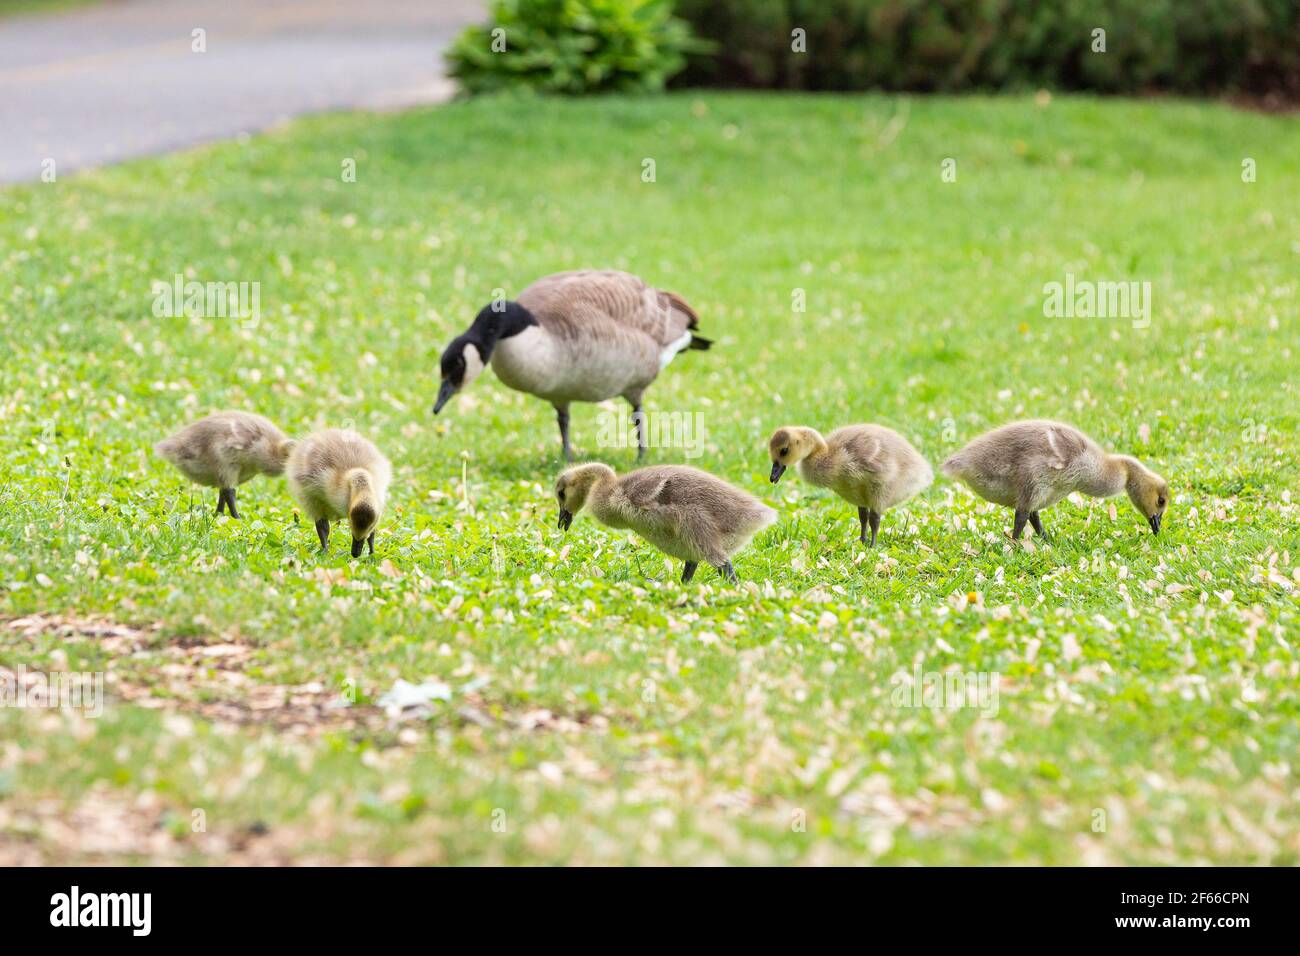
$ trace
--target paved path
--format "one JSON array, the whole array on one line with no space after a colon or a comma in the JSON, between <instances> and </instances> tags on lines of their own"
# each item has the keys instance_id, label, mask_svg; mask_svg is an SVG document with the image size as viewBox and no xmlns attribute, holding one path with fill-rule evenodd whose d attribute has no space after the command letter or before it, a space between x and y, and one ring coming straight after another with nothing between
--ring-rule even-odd
<instances>
[{"instance_id":1,"label":"paved path","mask_svg":"<svg viewBox=\"0 0 1300 956\"><path fill-rule=\"evenodd\" d=\"M262 129L301 113L336 108L394 108L445 98L452 91L442 72L442 48L464 25L485 20L486 0L102 0L98 5L61 14L0 18L0 182L39 179L45 158L55 159L59 176L77 169L175 149ZM194 29L206 31L206 53L192 51Z\"/></svg>"}]
</instances>

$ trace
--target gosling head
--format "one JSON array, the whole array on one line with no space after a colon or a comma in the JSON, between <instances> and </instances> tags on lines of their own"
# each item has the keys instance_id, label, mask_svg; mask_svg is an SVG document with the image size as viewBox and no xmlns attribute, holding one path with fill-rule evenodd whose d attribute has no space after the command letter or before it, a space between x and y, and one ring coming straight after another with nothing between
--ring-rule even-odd
<instances>
[{"instance_id":1,"label":"gosling head","mask_svg":"<svg viewBox=\"0 0 1300 956\"><path fill-rule=\"evenodd\" d=\"M770 478L770 483L777 483L786 470L804 459L824 443L820 436L811 428L788 426L777 429L769 440L769 454L773 463Z\"/></svg>"},{"instance_id":2,"label":"gosling head","mask_svg":"<svg viewBox=\"0 0 1300 956\"><path fill-rule=\"evenodd\" d=\"M348 513L349 522L352 538L351 555L355 558L360 556L368 538L374 533L379 517L378 510L373 502L368 500L357 500L351 506Z\"/></svg>"},{"instance_id":3,"label":"gosling head","mask_svg":"<svg viewBox=\"0 0 1300 956\"><path fill-rule=\"evenodd\" d=\"M348 471L346 478L350 491L348 518L353 540L351 550L352 557L359 557L368 539L372 539L382 511L382 497L377 495L370 474L364 469L358 468Z\"/></svg>"},{"instance_id":4,"label":"gosling head","mask_svg":"<svg viewBox=\"0 0 1300 956\"><path fill-rule=\"evenodd\" d=\"M286 438L273 444L269 458L262 465L263 473L277 478L284 473L288 458L296 444L296 440Z\"/></svg>"},{"instance_id":5,"label":"gosling head","mask_svg":"<svg viewBox=\"0 0 1300 956\"><path fill-rule=\"evenodd\" d=\"M453 395L470 383L482 372L490 355L490 349L474 337L472 330L455 338L442 354L440 361L441 383L433 411L436 415Z\"/></svg>"},{"instance_id":6,"label":"gosling head","mask_svg":"<svg viewBox=\"0 0 1300 956\"><path fill-rule=\"evenodd\" d=\"M558 476L555 491L560 510L557 526L562 530L568 530L572 523L574 517L585 505L592 488L598 481L615 478L615 472L605 464L592 463L568 468Z\"/></svg>"},{"instance_id":7,"label":"gosling head","mask_svg":"<svg viewBox=\"0 0 1300 956\"><path fill-rule=\"evenodd\" d=\"M1133 460L1129 466L1126 487L1127 494L1135 507L1147 520L1154 534L1159 534L1170 497L1169 486L1165 479Z\"/></svg>"}]
</instances>

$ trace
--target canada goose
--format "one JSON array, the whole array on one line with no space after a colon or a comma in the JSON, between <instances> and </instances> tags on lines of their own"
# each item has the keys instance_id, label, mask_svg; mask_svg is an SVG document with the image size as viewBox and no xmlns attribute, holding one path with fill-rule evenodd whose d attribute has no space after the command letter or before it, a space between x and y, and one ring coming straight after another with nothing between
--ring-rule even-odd
<instances>
[{"instance_id":1,"label":"canada goose","mask_svg":"<svg viewBox=\"0 0 1300 956\"><path fill-rule=\"evenodd\" d=\"M630 529L666 553L685 562L681 583L690 582L700 561L709 563L730 583L738 580L729 559L746 545L753 535L776 519L776 512L750 495L705 472L690 467L671 465L645 467L619 478L611 468L599 462L570 467L557 479L556 494L560 507L558 527L567 531L575 515L586 506L597 520L611 528Z\"/></svg>"},{"instance_id":2,"label":"canada goose","mask_svg":"<svg viewBox=\"0 0 1300 956\"><path fill-rule=\"evenodd\" d=\"M1154 534L1158 535L1170 496L1167 481L1130 456L1108 454L1086 435L1069 425L1044 419L1011 423L977 437L943 464L943 474L961 481L985 499L1015 509L1013 539L1019 539L1028 520L1040 537L1044 532L1039 512L1076 491L1094 497L1109 497L1125 490L1133 504L1148 522Z\"/></svg>"},{"instance_id":3,"label":"canada goose","mask_svg":"<svg viewBox=\"0 0 1300 956\"><path fill-rule=\"evenodd\" d=\"M217 514L223 513L227 507L232 518L239 519L236 503L236 486L259 474L277 476L283 473L287 456L295 443L266 418L256 414L238 411L227 411L214 414L186 426L171 436L155 444L153 449L194 483L219 489Z\"/></svg>"},{"instance_id":4,"label":"canada goose","mask_svg":"<svg viewBox=\"0 0 1300 956\"><path fill-rule=\"evenodd\" d=\"M636 276L620 271L570 271L542 277L523 290L514 301L499 301L484 307L466 332L454 339L441 356L441 385L433 410L436 415L454 394L474 380L489 362L504 385L549 401L556 409L565 460L572 460L569 432L569 405L574 401L599 402L621 395L632 405L638 434L638 461L644 456L647 445L642 399L644 391L680 350L709 348L712 342L695 334L699 318L678 294L652 288Z\"/></svg>"},{"instance_id":5,"label":"canada goose","mask_svg":"<svg viewBox=\"0 0 1300 956\"><path fill-rule=\"evenodd\" d=\"M867 528L871 531L870 546L875 546L882 513L931 484L933 473L928 463L904 437L891 429L875 424L845 426L835 430L824 438L814 429L805 427L783 427L774 432L769 442L769 451L772 462L770 481L775 484L790 465L796 465L799 475L811 483L831 490L858 508L861 541L867 544Z\"/></svg>"},{"instance_id":6,"label":"canada goose","mask_svg":"<svg viewBox=\"0 0 1300 956\"><path fill-rule=\"evenodd\" d=\"M331 521L348 517L352 534L351 556L358 557L368 542L370 554L374 553L375 529L381 516L391 475L391 465L372 443L353 431L326 429L311 435L297 444L290 455L287 470L290 491L314 525L321 543L321 552L327 550Z\"/></svg>"}]
</instances>

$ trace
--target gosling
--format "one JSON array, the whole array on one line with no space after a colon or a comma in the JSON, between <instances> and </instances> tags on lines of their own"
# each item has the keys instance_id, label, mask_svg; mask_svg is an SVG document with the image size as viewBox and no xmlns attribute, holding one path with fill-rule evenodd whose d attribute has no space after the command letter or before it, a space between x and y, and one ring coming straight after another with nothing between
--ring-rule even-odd
<instances>
[{"instance_id":1,"label":"gosling","mask_svg":"<svg viewBox=\"0 0 1300 956\"><path fill-rule=\"evenodd\" d=\"M555 407L565 460L573 460L569 434L571 402L600 402L620 395L632 406L638 439L638 462L647 450L647 428L642 403L644 391L682 350L707 350L713 342L698 334L698 316L680 295L649 286L640 278L625 272L588 270L557 273L540 278L520 292L516 301L496 302L483 307L470 327L447 346L440 359L441 384L433 410L436 415L456 393L473 381L489 363L506 387L542 398Z\"/></svg>"},{"instance_id":2,"label":"gosling","mask_svg":"<svg viewBox=\"0 0 1300 956\"><path fill-rule=\"evenodd\" d=\"M860 527L860 541L866 545L868 526L870 530L870 546L875 548L881 518L884 512L907 499L929 485L933 479L932 469L916 449L900 434L884 426L864 424L846 426L833 431L825 438L812 428L791 426L778 429L769 440L769 451L772 462L770 481L776 484L789 466L795 465L800 476L811 483L831 490L857 508Z\"/></svg>"},{"instance_id":3,"label":"gosling","mask_svg":"<svg viewBox=\"0 0 1300 956\"><path fill-rule=\"evenodd\" d=\"M193 482L203 486L218 488L217 515L228 509L232 518L239 519L236 501L236 487L259 474L278 476L284 472L286 461L295 443L266 418L256 414L238 411L227 411L214 414L186 426L171 436L155 444L154 450Z\"/></svg>"},{"instance_id":4,"label":"gosling","mask_svg":"<svg viewBox=\"0 0 1300 956\"><path fill-rule=\"evenodd\" d=\"M630 529L666 553L685 562L681 583L690 582L700 562L711 564L728 583L738 582L730 560L757 532L774 521L777 513L754 497L705 472L690 467L670 465L645 467L619 478L611 468L598 462L569 468L558 477L556 493L560 508L558 528L568 531L574 516L586 506L597 520L613 529Z\"/></svg>"},{"instance_id":5,"label":"gosling","mask_svg":"<svg viewBox=\"0 0 1300 956\"><path fill-rule=\"evenodd\" d=\"M986 500L1015 509L1012 539L1020 539L1027 521L1039 537L1045 535L1039 512L1075 492L1103 499L1125 491L1136 509L1147 521L1154 535L1159 534L1169 499L1168 483L1133 457L1106 453L1092 439L1070 425L1048 420L1031 420L1009 424L979 436L942 464L943 474L960 481Z\"/></svg>"},{"instance_id":6,"label":"gosling","mask_svg":"<svg viewBox=\"0 0 1300 956\"><path fill-rule=\"evenodd\" d=\"M296 445L289 458L287 470L290 491L308 517L313 521L324 553L328 548L331 521L346 517L349 521L352 537L351 555L358 558L367 544L373 556L375 543L375 530L382 514L391 475L390 463L371 442L353 431L326 429L311 435Z\"/></svg>"}]
</instances>

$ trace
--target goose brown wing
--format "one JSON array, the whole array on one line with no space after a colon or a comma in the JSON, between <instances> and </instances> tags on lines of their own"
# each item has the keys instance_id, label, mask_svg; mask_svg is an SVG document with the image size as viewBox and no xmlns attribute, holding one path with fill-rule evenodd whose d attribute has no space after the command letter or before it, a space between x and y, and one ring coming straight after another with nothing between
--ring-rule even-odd
<instances>
[{"instance_id":1,"label":"goose brown wing","mask_svg":"<svg viewBox=\"0 0 1300 956\"><path fill-rule=\"evenodd\" d=\"M625 272L591 270L559 273L541 278L522 291L517 299L547 330L564 338L616 338L631 333L646 336L660 349L678 340L699 323L695 313L680 296L652 288L638 277Z\"/></svg>"}]
</instances>

